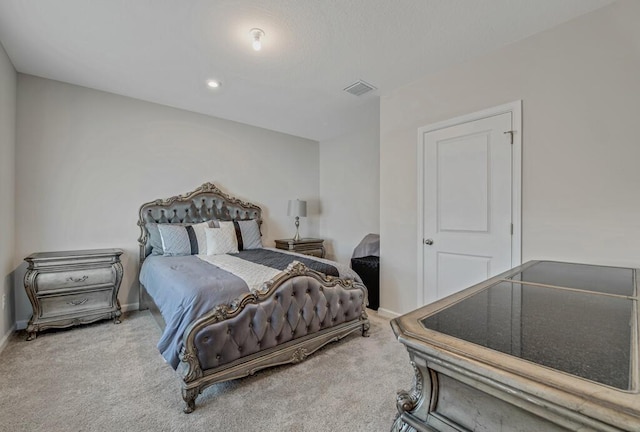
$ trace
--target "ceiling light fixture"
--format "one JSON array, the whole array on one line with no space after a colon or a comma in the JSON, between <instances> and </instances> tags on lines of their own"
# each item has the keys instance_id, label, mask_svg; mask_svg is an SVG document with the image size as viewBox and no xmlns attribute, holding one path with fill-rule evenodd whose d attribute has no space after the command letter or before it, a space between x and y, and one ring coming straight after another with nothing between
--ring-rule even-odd
<instances>
[{"instance_id":1,"label":"ceiling light fixture","mask_svg":"<svg viewBox=\"0 0 640 432\"><path fill-rule=\"evenodd\" d=\"M208 80L207 82L207 86L210 88L214 88L212 89L218 88L222 85L221 84L219 81L213 80Z\"/></svg>"},{"instance_id":2,"label":"ceiling light fixture","mask_svg":"<svg viewBox=\"0 0 640 432\"><path fill-rule=\"evenodd\" d=\"M249 33L252 38L252 46L255 51L260 51L262 46L261 42L261 38L265 35L264 31L258 28L252 28Z\"/></svg>"}]
</instances>

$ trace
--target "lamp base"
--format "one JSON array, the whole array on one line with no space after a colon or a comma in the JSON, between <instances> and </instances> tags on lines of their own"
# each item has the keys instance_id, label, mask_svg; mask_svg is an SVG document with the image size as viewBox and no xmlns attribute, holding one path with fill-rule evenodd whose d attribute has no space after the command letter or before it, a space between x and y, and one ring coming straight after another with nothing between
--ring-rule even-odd
<instances>
[{"instance_id":1,"label":"lamp base","mask_svg":"<svg viewBox=\"0 0 640 432\"><path fill-rule=\"evenodd\" d=\"M295 219L296 232L295 236L293 238L294 241L299 241L301 238L299 234L299 218L297 215Z\"/></svg>"}]
</instances>

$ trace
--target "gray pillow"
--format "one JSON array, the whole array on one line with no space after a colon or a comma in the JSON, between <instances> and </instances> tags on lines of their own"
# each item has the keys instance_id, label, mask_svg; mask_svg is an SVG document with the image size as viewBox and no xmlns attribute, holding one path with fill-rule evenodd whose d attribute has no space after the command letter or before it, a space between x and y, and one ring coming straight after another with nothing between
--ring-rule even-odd
<instances>
[{"instance_id":1,"label":"gray pillow","mask_svg":"<svg viewBox=\"0 0 640 432\"><path fill-rule=\"evenodd\" d=\"M162 246L162 242L160 234L157 223L146 223L145 226L149 236L148 244L150 245L151 249L151 255L163 255L164 253Z\"/></svg>"},{"instance_id":2,"label":"gray pillow","mask_svg":"<svg viewBox=\"0 0 640 432\"><path fill-rule=\"evenodd\" d=\"M151 255L164 255L164 251L162 243L162 239L157 225L189 226L195 224L189 223L161 224L148 222L144 225L149 235L148 244L151 248ZM214 220L207 221L209 227L219 227L218 221L214 219Z\"/></svg>"},{"instance_id":3,"label":"gray pillow","mask_svg":"<svg viewBox=\"0 0 640 432\"><path fill-rule=\"evenodd\" d=\"M205 229L209 227L209 222L204 222L197 224L192 224L181 226L177 224L162 224L158 226L161 238L164 256L175 256L201 254L207 254L207 249Z\"/></svg>"},{"instance_id":4,"label":"gray pillow","mask_svg":"<svg viewBox=\"0 0 640 432\"><path fill-rule=\"evenodd\" d=\"M242 238L243 250L254 249L263 248L261 241L261 235L260 231L259 226L256 220L238 220L237 223L240 229L241 234Z\"/></svg>"}]
</instances>

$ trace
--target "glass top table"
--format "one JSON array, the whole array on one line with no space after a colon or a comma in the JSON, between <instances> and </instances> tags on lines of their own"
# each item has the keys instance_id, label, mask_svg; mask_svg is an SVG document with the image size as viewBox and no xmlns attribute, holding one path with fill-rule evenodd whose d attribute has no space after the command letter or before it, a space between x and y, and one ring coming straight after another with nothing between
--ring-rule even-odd
<instances>
[{"instance_id":1,"label":"glass top table","mask_svg":"<svg viewBox=\"0 0 640 432\"><path fill-rule=\"evenodd\" d=\"M465 299L421 320L421 324L426 328L583 378L623 390L632 390L632 350L636 349L633 329L637 299L633 269L541 261L506 279L501 280Z\"/></svg>"},{"instance_id":2,"label":"glass top table","mask_svg":"<svg viewBox=\"0 0 640 432\"><path fill-rule=\"evenodd\" d=\"M570 429L609 430L640 430L640 338L637 269L544 261L532 261L392 320L391 325L398 340L407 347L416 376L414 388L397 396L399 416L395 426L425 424L435 430L447 430L448 424L458 424L469 430L484 424L491 431L503 424L527 424L528 430L551 430L551 423Z\"/></svg>"}]
</instances>

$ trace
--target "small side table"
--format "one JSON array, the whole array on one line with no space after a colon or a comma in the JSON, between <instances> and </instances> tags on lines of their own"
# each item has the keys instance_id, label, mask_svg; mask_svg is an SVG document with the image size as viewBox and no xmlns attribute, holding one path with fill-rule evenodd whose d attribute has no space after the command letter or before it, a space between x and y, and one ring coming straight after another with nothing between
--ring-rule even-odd
<instances>
[{"instance_id":1,"label":"small side table","mask_svg":"<svg viewBox=\"0 0 640 432\"><path fill-rule=\"evenodd\" d=\"M33 309L33 314L28 324L27 331L28 335L27 340L35 339L37 332L49 328L60 328L89 323L102 319L113 319L116 324L120 323L121 308L117 297L123 274L123 268L119 258L123 251L119 249L101 249L99 250L89 250L35 253L25 258L28 268L24 278L24 285Z\"/></svg>"},{"instance_id":2,"label":"small side table","mask_svg":"<svg viewBox=\"0 0 640 432\"><path fill-rule=\"evenodd\" d=\"M313 256L324 258L325 254L325 249L323 245L324 239L310 238L303 238L296 241L292 239L285 239L275 240L276 248Z\"/></svg>"}]
</instances>

